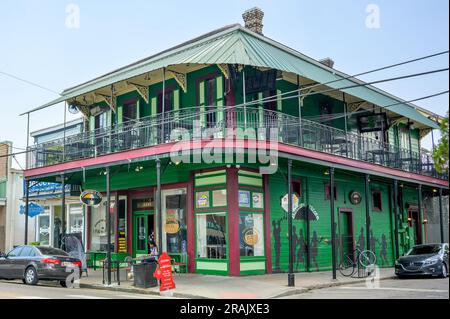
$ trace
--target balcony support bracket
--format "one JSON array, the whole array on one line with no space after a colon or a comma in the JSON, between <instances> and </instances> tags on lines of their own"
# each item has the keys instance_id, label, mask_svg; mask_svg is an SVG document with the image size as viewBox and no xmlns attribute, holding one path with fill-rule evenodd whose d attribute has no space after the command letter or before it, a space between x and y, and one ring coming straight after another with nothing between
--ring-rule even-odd
<instances>
[{"instance_id":1,"label":"balcony support bracket","mask_svg":"<svg viewBox=\"0 0 450 319\"><path fill-rule=\"evenodd\" d=\"M172 70L168 70L170 69L166 70L171 73L176 81L182 89L185 94L187 91L187 78L186 74Z\"/></svg>"},{"instance_id":2,"label":"balcony support bracket","mask_svg":"<svg viewBox=\"0 0 450 319\"><path fill-rule=\"evenodd\" d=\"M134 88L145 101L148 105L150 100L149 94L149 90L147 86L145 86L130 82L131 81L127 81L127 86L130 86Z\"/></svg>"}]
</instances>

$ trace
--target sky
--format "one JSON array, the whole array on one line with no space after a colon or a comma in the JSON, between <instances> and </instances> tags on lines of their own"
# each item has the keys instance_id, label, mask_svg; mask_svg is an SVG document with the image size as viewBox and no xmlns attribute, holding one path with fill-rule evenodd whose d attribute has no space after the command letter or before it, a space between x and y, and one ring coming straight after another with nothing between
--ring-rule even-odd
<instances>
[{"instance_id":1,"label":"sky","mask_svg":"<svg viewBox=\"0 0 450 319\"><path fill-rule=\"evenodd\" d=\"M449 0L340 0L263 0L191 1L179 0L162 1L136 0L121 1L95 0L0 0L0 139L12 141L17 152L26 146L26 117L19 114L57 98L56 94L6 76L2 71L38 84L57 92L89 80L112 70L228 24L243 23L241 15L247 9L258 5L265 13L263 31L265 35L316 59L331 57L335 62L335 68L348 74L355 74L387 65L447 50L449 46ZM426 76L376 85L406 101L447 90L449 86L449 72L445 72ZM448 54L440 57L364 76L360 78L369 81L448 67ZM64 118L63 103L30 115L30 131L61 123ZM449 107L448 94L431 99L420 101L415 104L444 116ZM24 165L24 156L17 156L16 169ZM422 143L426 147L431 147L431 138L429 134ZM77 13L79 9L79 20L72 19ZM440 137L436 131L435 138ZM74 118L69 114L68 119Z\"/></svg>"}]
</instances>

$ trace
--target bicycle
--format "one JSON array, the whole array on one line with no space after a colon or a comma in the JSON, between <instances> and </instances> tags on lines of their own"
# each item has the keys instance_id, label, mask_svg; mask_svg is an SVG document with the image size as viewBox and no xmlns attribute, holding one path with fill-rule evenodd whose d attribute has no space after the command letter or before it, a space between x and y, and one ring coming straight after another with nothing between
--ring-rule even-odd
<instances>
[{"instance_id":1,"label":"bicycle","mask_svg":"<svg viewBox=\"0 0 450 319\"><path fill-rule=\"evenodd\" d=\"M376 255L372 251L368 250L362 251L357 249L351 253L346 255L341 262L339 266L339 270L342 275L346 277L350 277L354 274L356 269L360 270L360 266L365 269L370 266L375 265L376 261Z\"/></svg>"}]
</instances>

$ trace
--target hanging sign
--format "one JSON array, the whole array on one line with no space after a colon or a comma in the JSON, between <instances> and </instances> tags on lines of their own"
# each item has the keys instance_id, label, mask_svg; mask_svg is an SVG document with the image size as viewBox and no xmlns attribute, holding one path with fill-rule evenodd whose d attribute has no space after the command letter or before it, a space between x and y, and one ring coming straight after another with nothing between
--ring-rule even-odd
<instances>
[{"instance_id":1,"label":"hanging sign","mask_svg":"<svg viewBox=\"0 0 450 319\"><path fill-rule=\"evenodd\" d=\"M83 192L82 192L80 196L80 200L84 205L89 206L95 206L99 205L102 201L102 195L98 191L92 190L87 190Z\"/></svg>"},{"instance_id":2,"label":"hanging sign","mask_svg":"<svg viewBox=\"0 0 450 319\"><path fill-rule=\"evenodd\" d=\"M300 205L300 197L295 193L293 193L292 196L292 213L294 213L299 209ZM288 207L289 203L288 198L288 194L286 194L281 200L281 205L284 210L288 213Z\"/></svg>"},{"instance_id":3,"label":"hanging sign","mask_svg":"<svg viewBox=\"0 0 450 319\"><path fill-rule=\"evenodd\" d=\"M44 207L40 205L33 203L29 203L28 206L28 216L30 217L34 217L44 212ZM26 208L26 206L21 204L19 212L21 214L25 214Z\"/></svg>"},{"instance_id":4,"label":"hanging sign","mask_svg":"<svg viewBox=\"0 0 450 319\"><path fill-rule=\"evenodd\" d=\"M154 278L158 279L160 282L160 291L164 291L177 288L176 287L173 278L171 259L169 255L165 252L163 252L159 258L158 261L159 266L158 267L153 274Z\"/></svg>"}]
</instances>

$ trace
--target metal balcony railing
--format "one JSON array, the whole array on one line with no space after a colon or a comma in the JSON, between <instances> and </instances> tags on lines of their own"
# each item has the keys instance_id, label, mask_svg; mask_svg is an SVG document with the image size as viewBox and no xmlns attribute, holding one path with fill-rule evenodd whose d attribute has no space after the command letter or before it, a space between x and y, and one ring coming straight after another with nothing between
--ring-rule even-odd
<instances>
[{"instance_id":1,"label":"metal balcony railing","mask_svg":"<svg viewBox=\"0 0 450 319\"><path fill-rule=\"evenodd\" d=\"M353 159L372 163L410 172L432 176L448 180L448 176L438 174L433 165L431 155L424 152L417 152L401 148L378 140L353 133L349 133L320 123L273 111L251 107L213 107L197 107L178 110L127 122L109 127L74 135L32 146L28 152L27 165L28 169L93 157L128 150L135 149L182 140L190 140L220 138L229 137L232 131L235 138L241 138L261 140L272 140L309 149Z\"/></svg>"}]
</instances>

